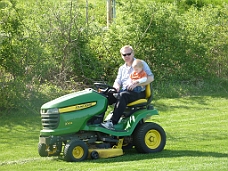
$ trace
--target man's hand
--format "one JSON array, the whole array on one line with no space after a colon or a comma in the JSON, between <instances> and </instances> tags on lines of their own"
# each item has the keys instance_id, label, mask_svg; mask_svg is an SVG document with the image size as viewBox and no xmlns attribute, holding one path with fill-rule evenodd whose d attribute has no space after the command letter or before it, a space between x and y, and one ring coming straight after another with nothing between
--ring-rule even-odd
<instances>
[{"instance_id":1,"label":"man's hand","mask_svg":"<svg viewBox=\"0 0 228 171\"><path fill-rule=\"evenodd\" d=\"M114 89L115 87L118 93L120 90L120 88L118 87L116 88L115 86Z\"/></svg>"},{"instance_id":2,"label":"man's hand","mask_svg":"<svg viewBox=\"0 0 228 171\"><path fill-rule=\"evenodd\" d=\"M120 90L120 86L118 84L114 84L113 86L117 91L118 93Z\"/></svg>"},{"instance_id":3,"label":"man's hand","mask_svg":"<svg viewBox=\"0 0 228 171\"><path fill-rule=\"evenodd\" d=\"M137 85L138 87L138 82L137 81L135 82L130 83L127 87L128 90L133 90Z\"/></svg>"}]
</instances>

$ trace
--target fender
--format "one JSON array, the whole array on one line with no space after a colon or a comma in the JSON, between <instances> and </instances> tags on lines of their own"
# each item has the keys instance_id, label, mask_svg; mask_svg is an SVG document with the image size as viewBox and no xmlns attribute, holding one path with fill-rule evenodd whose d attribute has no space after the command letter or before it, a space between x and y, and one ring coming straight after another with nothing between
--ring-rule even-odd
<instances>
[{"instance_id":1,"label":"fender","mask_svg":"<svg viewBox=\"0 0 228 171\"><path fill-rule=\"evenodd\" d=\"M133 132L135 129L135 128L142 119L146 120L148 118L154 115L158 115L158 111L155 109L151 110L143 109L137 111L130 116L126 118L121 120L117 125L114 125L115 129L116 130L110 130L105 128L100 125L89 125L91 126L86 125L82 130L89 131L96 131L115 136L130 136Z\"/></svg>"}]
</instances>

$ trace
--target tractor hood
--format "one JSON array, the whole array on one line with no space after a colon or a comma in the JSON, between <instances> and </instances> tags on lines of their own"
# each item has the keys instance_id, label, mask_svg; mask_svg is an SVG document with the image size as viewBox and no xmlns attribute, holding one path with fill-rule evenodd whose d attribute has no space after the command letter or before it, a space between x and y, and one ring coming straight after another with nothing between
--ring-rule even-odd
<instances>
[{"instance_id":1,"label":"tractor hood","mask_svg":"<svg viewBox=\"0 0 228 171\"><path fill-rule=\"evenodd\" d=\"M92 89L90 88L91 89L86 89L82 91L77 92L68 94L60 97L44 104L42 105L41 109L59 108L65 107L77 104L81 104L96 101L101 98L105 98L105 97L101 95Z\"/></svg>"}]
</instances>

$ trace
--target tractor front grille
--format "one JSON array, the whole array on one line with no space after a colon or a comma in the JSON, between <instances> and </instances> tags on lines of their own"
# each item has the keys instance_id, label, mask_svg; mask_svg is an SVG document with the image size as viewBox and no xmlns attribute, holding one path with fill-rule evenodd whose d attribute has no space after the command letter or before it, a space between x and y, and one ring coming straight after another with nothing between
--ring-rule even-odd
<instances>
[{"instance_id":1,"label":"tractor front grille","mask_svg":"<svg viewBox=\"0 0 228 171\"><path fill-rule=\"evenodd\" d=\"M58 127L59 121L59 114L48 114L42 113L41 116L41 120L43 128L44 129L56 129Z\"/></svg>"}]
</instances>

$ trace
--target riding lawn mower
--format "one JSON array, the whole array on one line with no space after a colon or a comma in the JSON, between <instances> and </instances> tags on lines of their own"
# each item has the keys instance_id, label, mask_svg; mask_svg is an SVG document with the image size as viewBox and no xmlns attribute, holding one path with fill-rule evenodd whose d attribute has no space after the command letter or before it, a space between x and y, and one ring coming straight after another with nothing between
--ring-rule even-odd
<instances>
[{"instance_id":1,"label":"riding lawn mower","mask_svg":"<svg viewBox=\"0 0 228 171\"><path fill-rule=\"evenodd\" d=\"M125 149L133 148L140 153L153 153L162 151L164 149L166 142L166 135L164 129L159 125L153 122L146 122L152 115L158 115L158 112L151 103L152 99L152 84L148 84L146 87L146 95L145 99L140 99L128 104L119 122L115 125L113 130L102 127L101 124L105 120L105 117L108 106L113 104L113 94L117 92L114 87L101 83L94 83L97 89L90 88L77 92L71 93L58 98L44 104L41 108L41 115L42 129L40 132L38 147L38 152L41 157L55 156L59 156L63 157L65 161L72 162L82 161L88 159L93 159L114 157L123 155ZM106 118L110 118L112 114L111 112Z\"/></svg>"}]
</instances>

